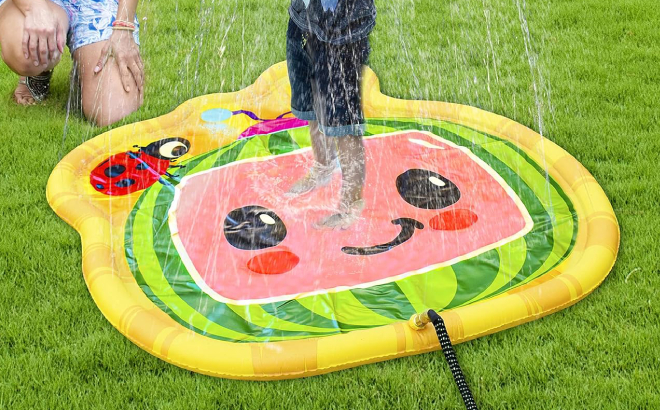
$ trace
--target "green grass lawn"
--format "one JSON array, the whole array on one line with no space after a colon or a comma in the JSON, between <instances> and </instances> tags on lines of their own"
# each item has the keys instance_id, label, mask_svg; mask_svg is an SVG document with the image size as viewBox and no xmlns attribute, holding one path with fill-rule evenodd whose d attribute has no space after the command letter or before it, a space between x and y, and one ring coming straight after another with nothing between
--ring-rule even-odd
<instances>
[{"instance_id":1,"label":"green grass lawn","mask_svg":"<svg viewBox=\"0 0 660 410\"><path fill-rule=\"evenodd\" d=\"M372 36L371 66L380 77L383 93L401 98L438 100L473 105L513 119L536 130L571 153L592 172L610 198L621 225L622 242L617 264L605 282L581 303L543 319L457 346L457 353L481 408L600 409L660 408L658 372L660 365L659 297L660 201L660 8L655 0L516 0L378 1L378 24ZM0 135L3 157L0 180L0 409L75 409L376 408L461 408L462 403L440 352L386 362L307 379L278 382L242 382L212 378L186 371L157 359L131 343L106 321L87 291L81 271L81 246L78 234L51 211L44 195L48 176L63 155L104 130L87 125L74 109L67 115L69 59L55 73L51 99L37 107L16 107L10 97L17 78L4 66L0 67ZM234 91L249 85L269 66L285 59L286 0L153 0L140 3L142 51L148 81L144 107L122 122L126 124L165 114L190 98L209 93Z\"/></svg>"}]
</instances>

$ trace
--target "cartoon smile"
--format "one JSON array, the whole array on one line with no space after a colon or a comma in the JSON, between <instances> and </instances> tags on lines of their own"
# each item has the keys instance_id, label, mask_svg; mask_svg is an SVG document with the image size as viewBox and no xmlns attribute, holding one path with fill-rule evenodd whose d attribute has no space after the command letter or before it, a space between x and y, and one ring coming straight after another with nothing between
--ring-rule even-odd
<instances>
[{"instance_id":1,"label":"cartoon smile","mask_svg":"<svg viewBox=\"0 0 660 410\"><path fill-rule=\"evenodd\" d=\"M395 239L387 243L368 247L342 247L341 251L350 255L362 255L360 256L374 255L388 251L394 247L402 244L410 239L413 235L416 229L424 229L424 225L418 221L412 218L399 218L391 221L393 225L401 225L401 231Z\"/></svg>"}]
</instances>

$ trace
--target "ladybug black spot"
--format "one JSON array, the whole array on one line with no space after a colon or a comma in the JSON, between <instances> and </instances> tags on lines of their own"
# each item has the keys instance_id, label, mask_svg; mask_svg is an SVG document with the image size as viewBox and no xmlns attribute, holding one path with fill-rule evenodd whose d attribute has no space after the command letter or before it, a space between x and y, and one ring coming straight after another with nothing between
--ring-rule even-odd
<instances>
[{"instance_id":1,"label":"ladybug black spot","mask_svg":"<svg viewBox=\"0 0 660 410\"><path fill-rule=\"evenodd\" d=\"M100 190L103 189L104 189L104 185L100 184L97 184L95 187Z\"/></svg>"},{"instance_id":2,"label":"ladybug black spot","mask_svg":"<svg viewBox=\"0 0 660 410\"><path fill-rule=\"evenodd\" d=\"M136 166L136 170L140 171L149 169L148 168L148 165L146 163L142 162L141 162Z\"/></svg>"},{"instance_id":3,"label":"ladybug black spot","mask_svg":"<svg viewBox=\"0 0 660 410\"><path fill-rule=\"evenodd\" d=\"M125 188L135 184L137 182L136 181L132 179L126 178L127 179L123 179L115 183L115 186L119 188Z\"/></svg>"},{"instance_id":4,"label":"ladybug black spot","mask_svg":"<svg viewBox=\"0 0 660 410\"><path fill-rule=\"evenodd\" d=\"M108 167L104 170L104 173L107 177L112 178L119 176L125 172L126 171L126 167L120 164L115 164Z\"/></svg>"}]
</instances>

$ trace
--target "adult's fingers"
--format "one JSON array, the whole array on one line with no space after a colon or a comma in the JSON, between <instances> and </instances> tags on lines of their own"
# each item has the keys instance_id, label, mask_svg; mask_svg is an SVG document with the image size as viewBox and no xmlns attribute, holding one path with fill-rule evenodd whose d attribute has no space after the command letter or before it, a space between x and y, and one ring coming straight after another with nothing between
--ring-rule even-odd
<instances>
[{"instance_id":1,"label":"adult's fingers","mask_svg":"<svg viewBox=\"0 0 660 410\"><path fill-rule=\"evenodd\" d=\"M59 49L58 49L56 37L55 36L53 37L48 39L48 46L49 58L51 62L55 62L59 57L60 56ZM43 63L43 65L47 65L48 61Z\"/></svg>"},{"instance_id":2,"label":"adult's fingers","mask_svg":"<svg viewBox=\"0 0 660 410\"><path fill-rule=\"evenodd\" d=\"M131 84L134 80L126 64L121 61L118 61L119 69L120 71L121 81L126 92L130 92L131 88Z\"/></svg>"},{"instance_id":3,"label":"adult's fingers","mask_svg":"<svg viewBox=\"0 0 660 410\"><path fill-rule=\"evenodd\" d=\"M38 53L39 51L39 62L40 64L45 66L48 64L49 56L48 42L48 38L45 34L39 37Z\"/></svg>"},{"instance_id":4,"label":"adult's fingers","mask_svg":"<svg viewBox=\"0 0 660 410\"><path fill-rule=\"evenodd\" d=\"M47 60L42 62L43 65L47 65L49 61L55 61L59 56L59 50L57 42L59 34L59 23L52 32L47 33L47 45L48 53Z\"/></svg>"},{"instance_id":5,"label":"adult's fingers","mask_svg":"<svg viewBox=\"0 0 660 410\"><path fill-rule=\"evenodd\" d=\"M29 59L30 55L29 46L29 42L30 36L28 31L24 30L23 35L22 44L22 48L24 55L26 59Z\"/></svg>"},{"instance_id":6,"label":"adult's fingers","mask_svg":"<svg viewBox=\"0 0 660 410\"><path fill-rule=\"evenodd\" d=\"M141 78L141 84L139 88L140 100L140 106L143 102L144 94L144 84L145 80L144 69L144 65L140 55L138 51L137 56L137 64L140 70Z\"/></svg>"},{"instance_id":7,"label":"adult's fingers","mask_svg":"<svg viewBox=\"0 0 660 410\"><path fill-rule=\"evenodd\" d=\"M134 60L130 66L130 70L137 86L139 93L142 93L143 81L143 73L139 66L138 65L136 60Z\"/></svg>"},{"instance_id":8,"label":"adult's fingers","mask_svg":"<svg viewBox=\"0 0 660 410\"><path fill-rule=\"evenodd\" d=\"M106 44L103 48L99 59L94 69L94 73L97 73L101 71L104 67L108 59L110 53L109 52L109 44Z\"/></svg>"},{"instance_id":9,"label":"adult's fingers","mask_svg":"<svg viewBox=\"0 0 660 410\"><path fill-rule=\"evenodd\" d=\"M59 25L58 24L57 35L57 47L61 55L64 51L64 46L66 42L67 33L67 29L65 26Z\"/></svg>"},{"instance_id":10,"label":"adult's fingers","mask_svg":"<svg viewBox=\"0 0 660 410\"><path fill-rule=\"evenodd\" d=\"M39 38L35 35L31 35L29 39L29 46L28 44L29 54L30 57L33 61L35 66L39 66L39 59L38 50Z\"/></svg>"},{"instance_id":11,"label":"adult's fingers","mask_svg":"<svg viewBox=\"0 0 660 410\"><path fill-rule=\"evenodd\" d=\"M138 51L137 58L137 63L139 67L142 72L143 74L144 72L144 65L140 55Z\"/></svg>"}]
</instances>

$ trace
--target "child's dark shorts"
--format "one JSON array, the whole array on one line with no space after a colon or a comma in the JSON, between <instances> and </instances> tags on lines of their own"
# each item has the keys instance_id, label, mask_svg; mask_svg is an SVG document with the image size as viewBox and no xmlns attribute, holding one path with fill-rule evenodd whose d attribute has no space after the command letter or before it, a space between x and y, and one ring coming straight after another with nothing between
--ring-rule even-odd
<instances>
[{"instance_id":1,"label":"child's dark shorts","mask_svg":"<svg viewBox=\"0 0 660 410\"><path fill-rule=\"evenodd\" d=\"M365 129L364 118L361 102L361 85L363 66L367 64L370 49L368 38L352 43L341 45L334 45L319 41L316 36L301 29L290 19L287 34L287 59L289 79L291 84L291 101L292 113L301 120L318 120L320 131L327 136L340 137L349 135L362 136Z\"/></svg>"}]
</instances>

